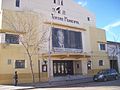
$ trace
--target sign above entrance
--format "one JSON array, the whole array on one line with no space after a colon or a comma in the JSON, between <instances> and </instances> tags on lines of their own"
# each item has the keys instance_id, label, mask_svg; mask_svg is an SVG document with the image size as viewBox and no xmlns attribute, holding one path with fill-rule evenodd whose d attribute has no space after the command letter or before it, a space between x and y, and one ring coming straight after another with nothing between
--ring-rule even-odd
<instances>
[{"instance_id":1,"label":"sign above entrance","mask_svg":"<svg viewBox=\"0 0 120 90\"><path fill-rule=\"evenodd\" d=\"M52 19L61 21L70 23L75 24L80 24L79 21L71 19L65 16L61 17L63 16L59 17L61 16L57 16L52 13L52 15L51 13Z\"/></svg>"},{"instance_id":2,"label":"sign above entrance","mask_svg":"<svg viewBox=\"0 0 120 90\"><path fill-rule=\"evenodd\" d=\"M62 48L54 47L52 51L55 52L64 53L62 52L73 53L82 53L84 51L82 49L78 49L66 48Z\"/></svg>"}]
</instances>

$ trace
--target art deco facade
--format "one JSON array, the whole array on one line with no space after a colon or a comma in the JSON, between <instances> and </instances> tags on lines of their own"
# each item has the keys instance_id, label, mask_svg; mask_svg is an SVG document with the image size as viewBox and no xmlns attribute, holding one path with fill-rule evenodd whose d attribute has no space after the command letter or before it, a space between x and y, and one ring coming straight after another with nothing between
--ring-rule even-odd
<instances>
[{"instance_id":1,"label":"art deco facade","mask_svg":"<svg viewBox=\"0 0 120 90\"><path fill-rule=\"evenodd\" d=\"M1 0L0 3L0 83L3 84L13 83L13 76L15 71L18 71L19 79L19 83L25 83L32 82L31 73L28 55L27 56L26 51L19 39L23 35L27 33L25 32L15 32L14 29L18 30L23 30L24 28L19 26L18 22L23 19L27 19L24 16L26 12L28 12L32 13L33 18L35 14L37 19L33 21L30 22L38 24L39 19L40 21L39 27L35 30L40 30L44 31L47 30L47 34L48 40L46 43L45 48L42 50L38 50L39 52L38 53L34 53L32 60L33 69L35 77L35 81L37 82L42 81L46 81L50 79L55 79L53 78L63 76L70 75L91 75L95 74L98 70L103 69L109 68L109 63L108 56L106 52L106 40L105 31L101 29L96 28L96 22L95 15L90 12L76 3L72 0ZM15 24L20 27L18 28L11 28L11 24L6 24L6 18L4 18L8 16L10 18L7 18L7 19L12 21L13 25ZM14 16L18 14L19 12L19 20L17 23L16 20L17 16ZM35 37L40 37L40 35L39 35ZM31 18L27 20L31 20L32 16Z\"/></svg>"}]
</instances>

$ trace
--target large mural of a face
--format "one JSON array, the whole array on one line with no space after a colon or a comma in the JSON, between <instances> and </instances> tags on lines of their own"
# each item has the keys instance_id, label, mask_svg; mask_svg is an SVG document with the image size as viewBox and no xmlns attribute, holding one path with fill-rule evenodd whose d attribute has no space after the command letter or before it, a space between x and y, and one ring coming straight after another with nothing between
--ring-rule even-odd
<instances>
[{"instance_id":1,"label":"large mural of a face","mask_svg":"<svg viewBox=\"0 0 120 90\"><path fill-rule=\"evenodd\" d=\"M81 32L72 31L70 30L66 30L58 28L52 28L52 47L59 48L75 49L82 49L82 37Z\"/></svg>"},{"instance_id":2,"label":"large mural of a face","mask_svg":"<svg viewBox=\"0 0 120 90\"><path fill-rule=\"evenodd\" d=\"M64 34L62 30L58 30L57 32L58 42L60 48L64 48Z\"/></svg>"}]
</instances>

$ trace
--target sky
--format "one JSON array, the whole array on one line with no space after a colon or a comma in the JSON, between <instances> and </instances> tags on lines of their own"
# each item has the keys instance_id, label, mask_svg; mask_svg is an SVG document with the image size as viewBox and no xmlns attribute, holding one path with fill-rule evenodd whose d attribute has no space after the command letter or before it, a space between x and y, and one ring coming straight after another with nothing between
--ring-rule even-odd
<instances>
[{"instance_id":1,"label":"sky","mask_svg":"<svg viewBox=\"0 0 120 90\"><path fill-rule=\"evenodd\" d=\"M106 31L106 36L108 41L111 41L120 42L120 0L73 0L76 2L81 5L81 6L86 8L90 11L96 15L96 26L99 28L105 29Z\"/></svg>"}]
</instances>

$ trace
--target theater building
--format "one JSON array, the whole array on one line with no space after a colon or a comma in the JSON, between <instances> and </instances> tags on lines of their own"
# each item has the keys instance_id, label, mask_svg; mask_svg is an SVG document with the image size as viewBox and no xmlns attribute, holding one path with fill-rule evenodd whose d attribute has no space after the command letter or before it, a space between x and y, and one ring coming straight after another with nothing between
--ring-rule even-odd
<instances>
[{"instance_id":1,"label":"theater building","mask_svg":"<svg viewBox=\"0 0 120 90\"><path fill-rule=\"evenodd\" d=\"M19 39L21 36L22 38L23 33L19 33L14 32L14 29L9 26L10 25L5 24L5 16L9 16L10 20L13 20L14 24L19 23L14 21L14 19L16 19L15 15L14 18L11 13L14 13L16 16L16 13L20 13L21 17L22 20L24 13L29 11L40 17L36 17L41 20L41 27L38 28L38 30L44 30L42 31L48 30L47 35L49 39L46 43L45 47L43 50L39 50L39 53L34 53L34 58L33 56L32 61L33 69L35 77L35 82L47 81L51 79L53 79L57 77L62 77L70 75L92 75L94 74L101 69L105 69L110 67L107 53L106 52L106 40L105 31L96 27L96 19L95 15L79 5L72 0L1 0L0 3L0 84L9 84L13 83L13 76L15 71L18 71L19 79L19 83L28 83L32 82L30 66L28 56L24 48ZM40 36L35 36L38 37Z\"/></svg>"}]
</instances>

